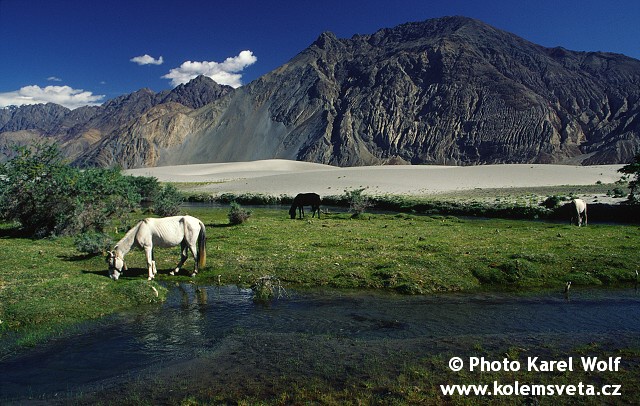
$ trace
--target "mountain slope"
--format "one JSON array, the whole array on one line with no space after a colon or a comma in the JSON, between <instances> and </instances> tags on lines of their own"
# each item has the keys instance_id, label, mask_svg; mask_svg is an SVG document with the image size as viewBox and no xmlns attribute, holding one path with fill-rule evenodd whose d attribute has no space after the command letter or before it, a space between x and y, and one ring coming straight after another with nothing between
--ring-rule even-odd
<instances>
[{"instance_id":1,"label":"mountain slope","mask_svg":"<svg viewBox=\"0 0 640 406\"><path fill-rule=\"evenodd\" d=\"M325 32L307 49L283 66L236 91L223 104L215 103L199 111L193 119L199 123L183 144L157 161L163 164L215 162L276 158L295 159L342 166L388 163L441 164L528 163L582 162L589 164L627 162L640 148L640 128L638 116L640 109L640 61L616 54L573 52L559 48L547 49L472 19L453 17L408 24L345 40Z\"/></svg>"},{"instance_id":2,"label":"mountain slope","mask_svg":"<svg viewBox=\"0 0 640 406\"><path fill-rule=\"evenodd\" d=\"M89 140L76 154L80 165L121 165L126 168L145 166L283 158L343 166L395 163L468 165L494 163L570 163L599 164L628 162L640 149L640 61L622 55L598 52L575 52L559 48L545 48L471 18L447 17L383 29L373 34L340 39L328 32L284 65L245 86L200 101L194 86L148 96L144 90L101 105L101 110L78 112L86 117L81 131L67 130L67 146L80 145L84 136ZM127 107L128 96L136 99L135 109ZM179 94L180 104L172 103ZM70 127L63 121L59 128Z\"/></svg>"},{"instance_id":3,"label":"mountain slope","mask_svg":"<svg viewBox=\"0 0 640 406\"><path fill-rule=\"evenodd\" d=\"M108 167L118 162L113 159L103 159L99 162L90 162L91 150L99 147L100 143L111 137L120 138L126 143L132 141L123 134L136 122L141 119L143 123L149 121L147 113L158 106L164 106L158 109L162 114L184 114L185 110L192 111L216 100L231 92L233 87L220 85L208 77L200 76L186 84L180 85L172 90L156 93L148 89L142 89L136 92L109 100L100 106L84 107L72 110L52 103L0 109L0 149L5 151L14 143L22 144L46 139L57 141L68 158L75 159L77 164L85 162L89 165L100 164ZM124 161L135 161L137 165L147 165L147 160L134 156L127 156ZM166 129L155 127L159 134ZM127 148L129 154L137 149Z\"/></svg>"}]
</instances>

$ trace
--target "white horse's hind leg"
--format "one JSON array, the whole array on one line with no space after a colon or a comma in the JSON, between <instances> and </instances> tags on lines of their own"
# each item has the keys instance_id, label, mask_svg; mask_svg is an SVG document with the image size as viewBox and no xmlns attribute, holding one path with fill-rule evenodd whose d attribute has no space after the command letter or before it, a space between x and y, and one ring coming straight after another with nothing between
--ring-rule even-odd
<instances>
[{"instance_id":1,"label":"white horse's hind leg","mask_svg":"<svg viewBox=\"0 0 640 406\"><path fill-rule=\"evenodd\" d=\"M197 249L197 245L195 244L191 244L193 245L189 245L189 249L193 255L195 264L194 271L191 275L191 277L195 277L198 272L198 264Z\"/></svg>"},{"instance_id":2,"label":"white horse's hind leg","mask_svg":"<svg viewBox=\"0 0 640 406\"><path fill-rule=\"evenodd\" d=\"M181 248L181 258L175 269L175 270L170 272L170 275L174 275L179 272L181 268L185 262L188 258L188 246L184 243L182 243Z\"/></svg>"}]
</instances>

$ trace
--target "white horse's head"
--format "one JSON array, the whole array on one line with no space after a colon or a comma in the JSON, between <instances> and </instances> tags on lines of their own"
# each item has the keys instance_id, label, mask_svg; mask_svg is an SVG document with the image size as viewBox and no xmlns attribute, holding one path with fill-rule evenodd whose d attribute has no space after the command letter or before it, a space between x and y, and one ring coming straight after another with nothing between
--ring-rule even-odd
<instances>
[{"instance_id":1,"label":"white horse's head","mask_svg":"<svg viewBox=\"0 0 640 406\"><path fill-rule=\"evenodd\" d=\"M119 255L118 251L109 251L107 255L106 260L108 267L109 277L114 280L118 280L123 271L127 269L123 258Z\"/></svg>"}]
</instances>

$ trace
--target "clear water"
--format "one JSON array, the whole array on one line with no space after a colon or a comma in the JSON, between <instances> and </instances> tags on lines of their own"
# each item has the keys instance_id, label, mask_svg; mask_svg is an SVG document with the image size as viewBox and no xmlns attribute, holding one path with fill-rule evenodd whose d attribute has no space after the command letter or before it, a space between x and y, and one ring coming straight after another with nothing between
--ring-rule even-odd
<instances>
[{"instance_id":1,"label":"clear water","mask_svg":"<svg viewBox=\"0 0 640 406\"><path fill-rule=\"evenodd\" d=\"M293 292L267 306L253 303L251 291L231 286L203 286L187 283L172 288L167 302L160 307L120 315L91 324L78 333L0 362L0 400L17 400L32 397L53 397L60 393L77 393L97 387L116 387L120 382L153 373L189 370L191 364L206 364L207 371L225 367L219 359L234 358L236 363L252 352L272 360L295 355L309 365L315 365L314 356L335 367L337 375L341 370L351 373L362 366L357 356L347 357L343 354L360 354L362 359L382 348L414 358L424 354L451 351L458 355L476 342L488 347L502 343L575 345L595 341L615 345L640 343L640 294L633 290L573 290L568 300L560 291L528 294L490 293L409 297L371 292L315 291ZM256 362L251 373L279 374L278 362L270 362L267 367ZM291 360L282 363L282 368L291 368ZM342 357L333 361L326 361L332 357Z\"/></svg>"}]
</instances>

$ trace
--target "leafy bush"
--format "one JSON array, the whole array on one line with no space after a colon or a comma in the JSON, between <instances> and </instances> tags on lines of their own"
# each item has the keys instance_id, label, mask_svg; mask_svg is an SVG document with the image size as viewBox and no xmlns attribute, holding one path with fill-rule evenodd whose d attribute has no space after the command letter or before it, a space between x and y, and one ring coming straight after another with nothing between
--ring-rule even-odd
<instances>
[{"instance_id":1,"label":"leafy bush","mask_svg":"<svg viewBox=\"0 0 640 406\"><path fill-rule=\"evenodd\" d=\"M134 189L139 194L141 198L141 202L154 202L162 191L162 187L159 182L157 178L153 177L137 177L131 176L128 177L129 181Z\"/></svg>"},{"instance_id":2,"label":"leafy bush","mask_svg":"<svg viewBox=\"0 0 640 406\"><path fill-rule=\"evenodd\" d=\"M72 167L65 162L58 147L54 144L36 144L29 147L14 147L15 152L7 162L0 164L0 219L11 221L18 221L25 232L36 237L71 234L93 231L102 232L111 218L122 217L124 213L140 207L141 192L151 197L157 181L122 175L120 169L105 169L97 168L82 170Z\"/></svg>"},{"instance_id":3,"label":"leafy bush","mask_svg":"<svg viewBox=\"0 0 640 406\"><path fill-rule=\"evenodd\" d=\"M352 190L345 190L345 195L346 199L349 203L350 211L353 212L352 217L357 218L367 210L372 204L368 198L363 194L364 188Z\"/></svg>"},{"instance_id":4,"label":"leafy bush","mask_svg":"<svg viewBox=\"0 0 640 406\"><path fill-rule=\"evenodd\" d=\"M113 240L107 234L98 232L87 232L79 235L75 238L74 243L77 250L83 253L94 255L101 254L107 251L111 247L113 246Z\"/></svg>"},{"instance_id":5,"label":"leafy bush","mask_svg":"<svg viewBox=\"0 0 640 406\"><path fill-rule=\"evenodd\" d=\"M123 176L119 169L90 168L79 172L78 180L74 187L77 198L77 204L75 208L74 222L65 227L65 231L72 232L103 231L111 218L120 217L125 213L140 207L141 196L134 182L135 177Z\"/></svg>"},{"instance_id":6,"label":"leafy bush","mask_svg":"<svg viewBox=\"0 0 640 406\"><path fill-rule=\"evenodd\" d=\"M613 197L618 198L624 197L625 195L624 191L621 188L617 187L615 189L614 187L612 194L613 192Z\"/></svg>"},{"instance_id":7,"label":"leafy bush","mask_svg":"<svg viewBox=\"0 0 640 406\"><path fill-rule=\"evenodd\" d=\"M251 212L246 210L240 206L237 202L231 202L231 206L230 210L228 214L229 223L233 225L238 225L244 223L251 216Z\"/></svg>"},{"instance_id":8,"label":"leafy bush","mask_svg":"<svg viewBox=\"0 0 640 406\"><path fill-rule=\"evenodd\" d=\"M185 200L183 196L175 186L171 184L166 184L156 195L155 200L153 203L154 212L160 216L173 216L178 214L180 209L180 204Z\"/></svg>"},{"instance_id":9,"label":"leafy bush","mask_svg":"<svg viewBox=\"0 0 640 406\"><path fill-rule=\"evenodd\" d=\"M556 195L554 195L546 198L540 205L548 209L554 209L560 206L566 199L565 197Z\"/></svg>"},{"instance_id":10,"label":"leafy bush","mask_svg":"<svg viewBox=\"0 0 640 406\"><path fill-rule=\"evenodd\" d=\"M41 236L63 229L72 222L78 203L73 186L78 182L79 172L62 163L58 149L52 145L43 144L36 146L32 149L25 147L19 147L15 149L15 157L0 166L0 181L2 185L0 189L0 216L7 220L17 220L25 230L34 235Z\"/></svg>"}]
</instances>

